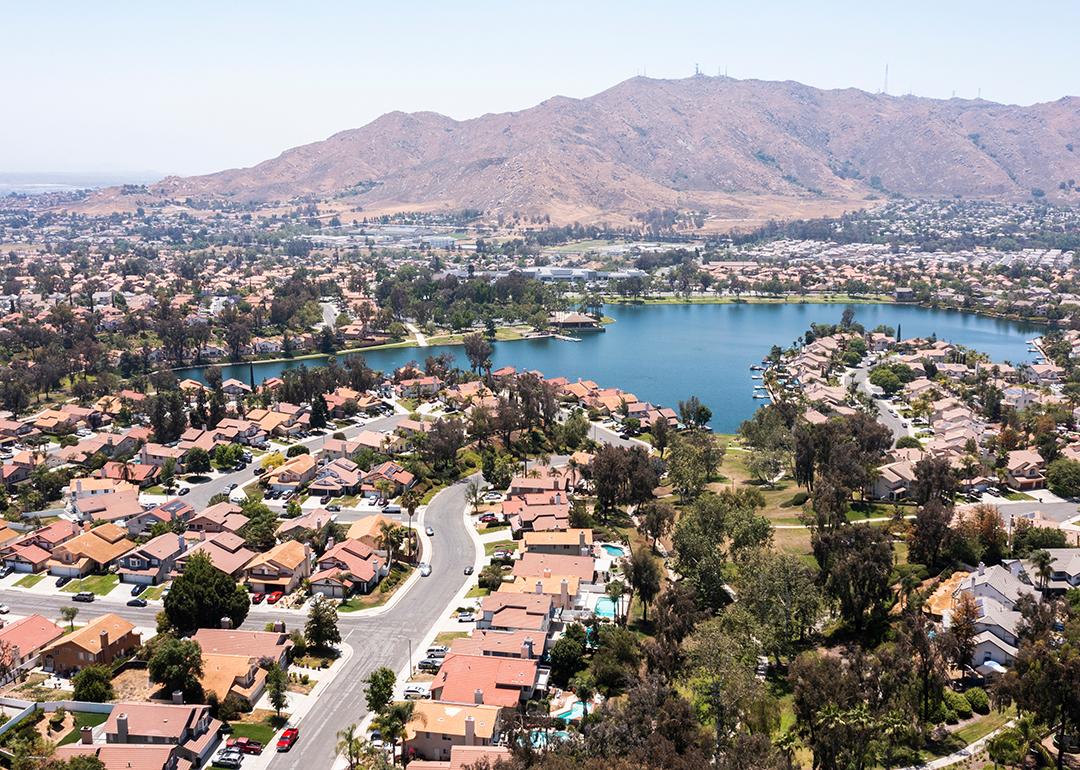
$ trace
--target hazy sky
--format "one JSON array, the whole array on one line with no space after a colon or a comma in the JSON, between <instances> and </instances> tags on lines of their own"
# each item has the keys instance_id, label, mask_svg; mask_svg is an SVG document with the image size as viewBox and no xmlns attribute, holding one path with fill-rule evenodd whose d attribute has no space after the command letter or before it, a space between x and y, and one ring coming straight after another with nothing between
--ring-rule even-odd
<instances>
[{"instance_id":1,"label":"hazy sky","mask_svg":"<svg viewBox=\"0 0 1080 770\"><path fill-rule=\"evenodd\" d=\"M554 95L585 97L636 74L672 78L726 69L733 78L794 79L815 86L881 90L886 62L889 66L889 92L948 98L951 94L1024 104L1080 94L1080 59L1077 55L1080 1L879 0L658 2L487 2L463 0L381 2L130 2L57 2L6 3L0 28L4 117L0 121L0 171L148 171L198 173L252 164L284 150L365 123L390 110L433 110L458 118L525 108Z\"/></svg>"}]
</instances>

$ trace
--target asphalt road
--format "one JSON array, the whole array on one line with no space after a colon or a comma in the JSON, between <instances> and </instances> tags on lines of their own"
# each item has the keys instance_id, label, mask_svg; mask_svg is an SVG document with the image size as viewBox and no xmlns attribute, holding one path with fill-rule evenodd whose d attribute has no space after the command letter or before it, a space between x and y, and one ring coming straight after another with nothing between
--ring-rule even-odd
<instances>
[{"instance_id":1,"label":"asphalt road","mask_svg":"<svg viewBox=\"0 0 1080 770\"><path fill-rule=\"evenodd\" d=\"M894 444L900 437L913 435L912 431L903 425L904 419L897 415L893 415L889 410L891 405L889 401L875 397L870 388L868 367L857 367L851 376L856 384L858 389L871 398L878 411L877 418L880 423L884 425L892 432Z\"/></svg>"}]
</instances>

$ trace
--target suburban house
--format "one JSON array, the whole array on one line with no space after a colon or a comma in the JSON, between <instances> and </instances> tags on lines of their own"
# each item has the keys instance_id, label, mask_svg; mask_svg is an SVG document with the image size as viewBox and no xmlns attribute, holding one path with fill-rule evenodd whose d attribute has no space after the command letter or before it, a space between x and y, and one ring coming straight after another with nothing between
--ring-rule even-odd
<instances>
[{"instance_id":1,"label":"suburban house","mask_svg":"<svg viewBox=\"0 0 1080 770\"><path fill-rule=\"evenodd\" d=\"M178 557L187 550L187 541L183 536L172 533L164 533L129 551L120 557L118 571L122 583L156 585L168 580Z\"/></svg>"},{"instance_id":2,"label":"suburban house","mask_svg":"<svg viewBox=\"0 0 1080 770\"><path fill-rule=\"evenodd\" d=\"M170 460L175 464L173 469L177 472L183 472L183 461L186 451L176 447L169 447L161 444L151 443L145 443L140 450L140 459L142 464L163 468Z\"/></svg>"},{"instance_id":3,"label":"suburban house","mask_svg":"<svg viewBox=\"0 0 1080 770\"><path fill-rule=\"evenodd\" d=\"M413 716L405 729L404 751L406 755L418 759L449 760L454 746L491 746L502 710L495 705L473 704L471 696L467 704L443 703L425 700L414 701Z\"/></svg>"},{"instance_id":4,"label":"suburban house","mask_svg":"<svg viewBox=\"0 0 1080 770\"><path fill-rule=\"evenodd\" d=\"M215 568L235 578L239 577L244 567L256 556L256 552L246 547L244 539L232 532L222 532L199 542L175 559L173 575L182 574L188 560L197 553L206 554Z\"/></svg>"},{"instance_id":5,"label":"suburban house","mask_svg":"<svg viewBox=\"0 0 1080 770\"><path fill-rule=\"evenodd\" d=\"M224 629L202 628L191 638L199 644L205 655L220 655L251 656L261 660L270 660L278 662L282 667L287 667L293 644L286 633L270 631L253 631L234 629Z\"/></svg>"},{"instance_id":6,"label":"suburban house","mask_svg":"<svg viewBox=\"0 0 1080 770\"><path fill-rule=\"evenodd\" d=\"M396 384L395 389L399 396L405 398L422 398L436 395L443 385L442 381L439 377L433 376L424 376L422 377L411 378L402 380Z\"/></svg>"},{"instance_id":7,"label":"suburban house","mask_svg":"<svg viewBox=\"0 0 1080 770\"><path fill-rule=\"evenodd\" d=\"M302 580L309 577L311 564L310 557L310 549L306 544L293 540L288 540L276 545L267 552L256 555L244 568L244 579L251 587L251 591L267 593L277 591L289 593L295 590L300 584Z\"/></svg>"},{"instance_id":8,"label":"suburban house","mask_svg":"<svg viewBox=\"0 0 1080 770\"><path fill-rule=\"evenodd\" d=\"M5 545L0 551L0 559L15 572L38 572L45 568L53 550L59 545L81 534L82 530L78 524L67 519L59 519L54 522Z\"/></svg>"},{"instance_id":9,"label":"suburban house","mask_svg":"<svg viewBox=\"0 0 1080 770\"><path fill-rule=\"evenodd\" d=\"M508 708L515 708L546 688L548 670L539 668L537 660L530 658L449 654L431 684L432 700L463 703L485 704Z\"/></svg>"},{"instance_id":10,"label":"suburban house","mask_svg":"<svg viewBox=\"0 0 1080 770\"><path fill-rule=\"evenodd\" d=\"M381 531L384 524L393 527L400 526L399 522L381 514L368 515L351 523L346 533L346 540L357 540L362 542L372 549L378 550L382 547L381 540Z\"/></svg>"},{"instance_id":11,"label":"suburban house","mask_svg":"<svg viewBox=\"0 0 1080 770\"><path fill-rule=\"evenodd\" d=\"M41 653L41 664L45 670L68 675L88 665L110 664L119 658L132 654L140 647L141 639L133 624L113 613L107 613L92 620L86 625L48 645Z\"/></svg>"},{"instance_id":12,"label":"suburban house","mask_svg":"<svg viewBox=\"0 0 1080 770\"><path fill-rule=\"evenodd\" d=\"M591 556L593 547L593 533L591 529L574 528L574 529L543 531L530 531L523 534L523 545L525 550L530 553L573 556Z\"/></svg>"},{"instance_id":13,"label":"suburban house","mask_svg":"<svg viewBox=\"0 0 1080 770\"><path fill-rule=\"evenodd\" d=\"M134 546L133 542L126 537L127 531L113 523L105 523L62 543L53 549L49 565L49 574L78 578L106 569Z\"/></svg>"},{"instance_id":14,"label":"suburban house","mask_svg":"<svg viewBox=\"0 0 1080 770\"><path fill-rule=\"evenodd\" d=\"M394 461L386 461L374 467L364 475L362 491L365 497L376 497L381 494L380 488L384 483L388 485L390 497L394 497L413 486L415 482L415 476Z\"/></svg>"},{"instance_id":15,"label":"suburban house","mask_svg":"<svg viewBox=\"0 0 1080 770\"><path fill-rule=\"evenodd\" d=\"M287 460L280 466L270 471L265 477L267 485L271 490L281 492L294 491L314 478L317 468L315 458L309 454L301 454Z\"/></svg>"},{"instance_id":16,"label":"suburban house","mask_svg":"<svg viewBox=\"0 0 1080 770\"><path fill-rule=\"evenodd\" d=\"M333 598L343 599L356 592L368 594L386 573L385 559L363 542L358 540L344 540L327 550L316 562L315 570L310 579L312 591Z\"/></svg>"},{"instance_id":17,"label":"suburban house","mask_svg":"<svg viewBox=\"0 0 1080 770\"><path fill-rule=\"evenodd\" d=\"M912 483L916 480L915 465L911 460L901 460L879 466L877 475L873 482L872 494L875 499L884 500L901 500L905 498Z\"/></svg>"},{"instance_id":18,"label":"suburban house","mask_svg":"<svg viewBox=\"0 0 1080 770\"><path fill-rule=\"evenodd\" d=\"M39 651L63 635L64 630L48 619L38 614L33 614L0 627L0 654L4 659L0 660L3 671L11 672L15 669L36 660Z\"/></svg>"},{"instance_id":19,"label":"suburban house","mask_svg":"<svg viewBox=\"0 0 1080 770\"><path fill-rule=\"evenodd\" d=\"M488 766L495 767L498 762L509 762L512 754L507 746L491 746L452 744L449 759L443 760L411 760L408 766L414 770L466 770L467 768Z\"/></svg>"},{"instance_id":20,"label":"suburban house","mask_svg":"<svg viewBox=\"0 0 1080 770\"><path fill-rule=\"evenodd\" d=\"M142 513L129 517L126 522L128 533L133 537L148 535L155 524L171 524L176 521L187 522L194 513L194 508L179 498L174 498Z\"/></svg>"},{"instance_id":21,"label":"suburban house","mask_svg":"<svg viewBox=\"0 0 1080 770\"><path fill-rule=\"evenodd\" d=\"M1040 488L1045 485L1046 479L1044 474L1046 463L1038 452L1032 449L1010 451L1007 455L1005 471L1008 485L1013 488L1021 491Z\"/></svg>"},{"instance_id":22,"label":"suburban house","mask_svg":"<svg viewBox=\"0 0 1080 770\"><path fill-rule=\"evenodd\" d=\"M327 495L338 496L355 494L359 491L364 473L356 463L347 458L339 458L329 462L318 469L308 488L310 494L321 496Z\"/></svg>"},{"instance_id":23,"label":"suburban house","mask_svg":"<svg viewBox=\"0 0 1080 770\"><path fill-rule=\"evenodd\" d=\"M1051 558L1050 568L1051 573L1044 589L1045 594L1062 594L1071 589L1080 587L1080 548L1052 548L1045 549ZM1030 560L1004 560L1003 565L1015 576L1028 579L1034 586L1041 588L1041 582L1036 568Z\"/></svg>"},{"instance_id":24,"label":"suburban house","mask_svg":"<svg viewBox=\"0 0 1080 770\"><path fill-rule=\"evenodd\" d=\"M481 614L476 623L477 629L486 629L512 631L517 630L527 630L547 635L554 615L554 605L551 597L544 594L514 593L497 592L483 598L481 605Z\"/></svg>"},{"instance_id":25,"label":"suburban house","mask_svg":"<svg viewBox=\"0 0 1080 770\"><path fill-rule=\"evenodd\" d=\"M171 746L178 759L199 766L206 761L219 742L222 723L211 717L209 705L182 705L128 702L116 704L102 728L108 745L121 744L126 745Z\"/></svg>"},{"instance_id":26,"label":"suburban house","mask_svg":"<svg viewBox=\"0 0 1080 770\"><path fill-rule=\"evenodd\" d=\"M336 515L322 508L317 508L292 519L286 519L280 523L275 532L278 538L282 539L296 533L319 530L336 520Z\"/></svg>"},{"instance_id":27,"label":"suburban house","mask_svg":"<svg viewBox=\"0 0 1080 770\"><path fill-rule=\"evenodd\" d=\"M209 534L215 534L223 532L237 532L249 521L239 506L228 502L220 502L214 504L194 515L188 520L187 529L191 531Z\"/></svg>"},{"instance_id":28,"label":"suburban house","mask_svg":"<svg viewBox=\"0 0 1080 770\"><path fill-rule=\"evenodd\" d=\"M547 637L528 631L510 631L476 630L470 636L454 639L450 646L451 653L466 655L486 655L500 657L515 657L537 659L543 655Z\"/></svg>"}]
</instances>

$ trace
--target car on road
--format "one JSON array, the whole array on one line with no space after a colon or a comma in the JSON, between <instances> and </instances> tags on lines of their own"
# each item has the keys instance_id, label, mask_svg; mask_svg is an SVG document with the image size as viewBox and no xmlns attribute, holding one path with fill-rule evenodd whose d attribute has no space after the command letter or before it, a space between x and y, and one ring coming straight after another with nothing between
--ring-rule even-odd
<instances>
[{"instance_id":1,"label":"car on road","mask_svg":"<svg viewBox=\"0 0 1080 770\"><path fill-rule=\"evenodd\" d=\"M149 605L147 599L141 597L137 597L129 600L126 604L127 606L132 607L145 607Z\"/></svg>"},{"instance_id":2,"label":"car on road","mask_svg":"<svg viewBox=\"0 0 1080 770\"><path fill-rule=\"evenodd\" d=\"M60 576L55 582L55 586L59 588L64 586L71 581L72 578L69 576Z\"/></svg>"},{"instance_id":3,"label":"car on road","mask_svg":"<svg viewBox=\"0 0 1080 770\"><path fill-rule=\"evenodd\" d=\"M89 603L95 601L95 593L87 591L83 591L73 594L72 601Z\"/></svg>"},{"instance_id":4,"label":"car on road","mask_svg":"<svg viewBox=\"0 0 1080 770\"><path fill-rule=\"evenodd\" d=\"M0 614L7 614L10 612L10 608L5 604L0 603Z\"/></svg>"},{"instance_id":5,"label":"car on road","mask_svg":"<svg viewBox=\"0 0 1080 770\"><path fill-rule=\"evenodd\" d=\"M425 562L421 562L418 566L419 571L421 576L425 577L430 576L432 570L430 564Z\"/></svg>"},{"instance_id":6,"label":"car on road","mask_svg":"<svg viewBox=\"0 0 1080 770\"><path fill-rule=\"evenodd\" d=\"M467 623L471 622L475 622L476 618L474 613L471 611L466 611L468 612L459 613L457 617L458 622Z\"/></svg>"},{"instance_id":7,"label":"car on road","mask_svg":"<svg viewBox=\"0 0 1080 770\"><path fill-rule=\"evenodd\" d=\"M382 512L389 515L398 514L402 512L401 506L397 504L387 504L382 508Z\"/></svg>"},{"instance_id":8,"label":"car on road","mask_svg":"<svg viewBox=\"0 0 1080 770\"><path fill-rule=\"evenodd\" d=\"M243 753L255 755L261 754L263 750L263 745L258 741L244 737L230 738L225 745L229 748L234 748Z\"/></svg>"},{"instance_id":9,"label":"car on road","mask_svg":"<svg viewBox=\"0 0 1080 770\"><path fill-rule=\"evenodd\" d=\"M289 751L298 740L299 733L297 728L286 728L278 740L276 746L277 751L282 752Z\"/></svg>"},{"instance_id":10,"label":"car on road","mask_svg":"<svg viewBox=\"0 0 1080 770\"><path fill-rule=\"evenodd\" d=\"M284 593L281 591L275 591L266 596L266 600L268 604L275 604L279 601L284 597Z\"/></svg>"},{"instance_id":11,"label":"car on road","mask_svg":"<svg viewBox=\"0 0 1080 770\"><path fill-rule=\"evenodd\" d=\"M341 512L341 506L337 504L331 504L326 506L326 510L329 512Z\"/></svg>"},{"instance_id":12,"label":"car on road","mask_svg":"<svg viewBox=\"0 0 1080 770\"><path fill-rule=\"evenodd\" d=\"M132 588L130 592L130 596L138 596L146 590L147 586L144 584L135 584Z\"/></svg>"},{"instance_id":13,"label":"car on road","mask_svg":"<svg viewBox=\"0 0 1080 770\"><path fill-rule=\"evenodd\" d=\"M464 567L464 575L468 576L473 574L474 572L474 567L471 565Z\"/></svg>"},{"instance_id":14,"label":"car on road","mask_svg":"<svg viewBox=\"0 0 1080 770\"><path fill-rule=\"evenodd\" d=\"M266 596L262 593L257 592L252 595L251 600L252 604L258 604L262 602L265 597Z\"/></svg>"},{"instance_id":15,"label":"car on road","mask_svg":"<svg viewBox=\"0 0 1080 770\"><path fill-rule=\"evenodd\" d=\"M238 485L236 482L230 482L230 483L226 485L226 492L230 492L235 489Z\"/></svg>"},{"instance_id":16,"label":"car on road","mask_svg":"<svg viewBox=\"0 0 1080 770\"><path fill-rule=\"evenodd\" d=\"M425 532L428 537L433 537L435 534L435 530L431 527L429 526L425 528Z\"/></svg>"},{"instance_id":17,"label":"car on road","mask_svg":"<svg viewBox=\"0 0 1080 770\"><path fill-rule=\"evenodd\" d=\"M439 671L442 665L443 660L439 658L425 658L418 663L417 667L419 671L430 672L434 673Z\"/></svg>"},{"instance_id":18,"label":"car on road","mask_svg":"<svg viewBox=\"0 0 1080 770\"><path fill-rule=\"evenodd\" d=\"M405 700L417 700L430 698L430 690L428 686L423 684L409 684L405 686L403 694Z\"/></svg>"},{"instance_id":19,"label":"car on road","mask_svg":"<svg viewBox=\"0 0 1080 770\"><path fill-rule=\"evenodd\" d=\"M190 493L191 490L190 487L180 487L178 491L178 496L184 496Z\"/></svg>"}]
</instances>

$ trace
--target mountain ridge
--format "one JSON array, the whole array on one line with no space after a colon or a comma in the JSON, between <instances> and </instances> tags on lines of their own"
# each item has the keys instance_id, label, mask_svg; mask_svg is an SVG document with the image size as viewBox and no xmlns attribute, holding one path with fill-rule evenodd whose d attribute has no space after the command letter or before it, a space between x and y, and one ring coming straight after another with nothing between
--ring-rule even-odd
<instances>
[{"instance_id":1,"label":"mountain ridge","mask_svg":"<svg viewBox=\"0 0 1080 770\"><path fill-rule=\"evenodd\" d=\"M582 99L555 95L527 109L458 120L430 111L386 113L364 126L342 130L325 139L293 148L254 166L192 177L167 177L150 187L155 194L172 198L217 196L246 201L272 201L304 196L344 198L362 209L461 209L538 214L615 213L628 216L652 208L703 208L714 212L739 201L863 201L887 195L1024 199L1039 190L1049 198L1077 202L1078 193L1058 189L1059 183L1080 177L1080 98L1072 96L1027 106L971 100L873 94L853 88L819 89L793 81L769 81L697 76L674 81L638 76Z\"/></svg>"}]
</instances>

